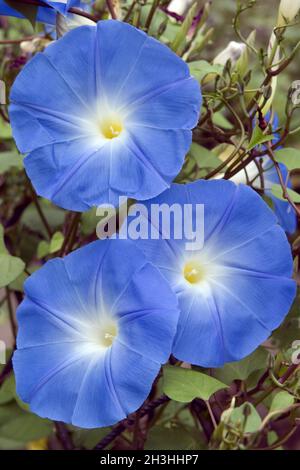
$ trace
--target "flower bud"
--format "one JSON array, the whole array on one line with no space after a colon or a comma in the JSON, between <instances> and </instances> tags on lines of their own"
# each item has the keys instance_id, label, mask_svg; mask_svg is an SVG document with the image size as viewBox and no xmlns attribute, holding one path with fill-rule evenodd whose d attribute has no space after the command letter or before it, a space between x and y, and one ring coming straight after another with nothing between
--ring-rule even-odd
<instances>
[{"instance_id":1,"label":"flower bud","mask_svg":"<svg viewBox=\"0 0 300 470\"><path fill-rule=\"evenodd\" d=\"M288 23L290 23L294 20L298 13L300 9L300 0L281 0L280 6L279 7L279 11L278 26L283 26Z\"/></svg>"},{"instance_id":2,"label":"flower bud","mask_svg":"<svg viewBox=\"0 0 300 470\"><path fill-rule=\"evenodd\" d=\"M27 40L29 41L25 41L21 42L20 47L21 50L26 54L32 54L36 52L36 46L33 42L32 40Z\"/></svg>"},{"instance_id":3,"label":"flower bud","mask_svg":"<svg viewBox=\"0 0 300 470\"><path fill-rule=\"evenodd\" d=\"M20 47L22 52L27 55L32 55L38 52L42 52L52 41L51 40L40 37L35 37L34 39L21 42Z\"/></svg>"},{"instance_id":4,"label":"flower bud","mask_svg":"<svg viewBox=\"0 0 300 470\"><path fill-rule=\"evenodd\" d=\"M214 66L215 65L225 65L229 59L233 65L237 64L236 63L239 59L246 49L247 46L245 44L236 42L235 41L231 41L226 48L217 55L213 61Z\"/></svg>"},{"instance_id":5,"label":"flower bud","mask_svg":"<svg viewBox=\"0 0 300 470\"><path fill-rule=\"evenodd\" d=\"M172 0L169 5L168 8L169 11L177 14L183 16L186 14L190 7L194 2L196 0Z\"/></svg>"}]
</instances>

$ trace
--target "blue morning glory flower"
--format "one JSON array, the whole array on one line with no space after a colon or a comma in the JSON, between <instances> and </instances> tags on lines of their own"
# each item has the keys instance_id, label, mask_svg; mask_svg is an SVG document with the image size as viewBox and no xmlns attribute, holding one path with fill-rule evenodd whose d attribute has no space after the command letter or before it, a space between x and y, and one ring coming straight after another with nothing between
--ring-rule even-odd
<instances>
[{"instance_id":1,"label":"blue morning glory flower","mask_svg":"<svg viewBox=\"0 0 300 470\"><path fill-rule=\"evenodd\" d=\"M218 367L227 362L239 360L250 353L269 336L272 331L279 326L288 312L295 295L296 287L295 282L291 279L293 264L289 245L284 232L277 222L274 214L254 190L245 185L236 185L230 181L220 180L216 181L200 181L185 185L174 185L160 196L146 203L147 208L164 205L168 207L190 207L189 219L195 227L197 205L204 204L204 246L192 250L190 245L186 245L190 237L189 233L181 239L170 239L157 223L153 224L162 235L157 239L139 240L139 244L150 261L158 267L178 296L181 313L176 337L173 348L173 353L178 359L206 367ZM180 219L172 217L171 234L182 228ZM173 227L176 219L180 226ZM151 214L148 208L146 214Z\"/></svg>"},{"instance_id":2,"label":"blue morning glory flower","mask_svg":"<svg viewBox=\"0 0 300 470\"><path fill-rule=\"evenodd\" d=\"M55 23L56 13L59 12L62 14L66 14L69 8L76 6L80 4L80 0L58 0L54 1L48 0L43 0L43 3L45 3L45 7L41 6L38 7L37 16L37 21L44 22L44 23L53 24ZM16 17L20 18L24 18L23 14L17 10L14 9L11 2L9 6L4 0L0 0L0 15ZM16 6L18 6L18 2L16 0Z\"/></svg>"},{"instance_id":3,"label":"blue morning glory flower","mask_svg":"<svg viewBox=\"0 0 300 470\"><path fill-rule=\"evenodd\" d=\"M97 26L83 26L68 33L63 38L48 46L44 53L37 54L24 68L12 86L10 113L14 137L21 152L27 154L24 162L27 173L38 193L67 209L83 211L103 203L110 203L117 206L120 195L142 200L158 195L168 187L181 168L186 153L191 143L191 130L197 123L201 101L200 89L196 80L190 76L186 63L164 45L128 24L112 20L98 22Z\"/></svg>"},{"instance_id":4,"label":"blue morning glory flower","mask_svg":"<svg viewBox=\"0 0 300 470\"><path fill-rule=\"evenodd\" d=\"M168 360L178 321L177 299L159 271L147 261L141 252L130 241L106 240L92 243L74 252L63 259L58 258L48 262L25 282L25 298L17 312L19 328L17 340L17 348L13 360L18 395L30 406L31 410L40 416L62 421L86 428L106 426L121 420L139 407L147 397L162 364Z\"/></svg>"},{"instance_id":5,"label":"blue morning glory flower","mask_svg":"<svg viewBox=\"0 0 300 470\"><path fill-rule=\"evenodd\" d=\"M272 200L274 207L274 211L278 219L279 223L288 234L293 234L297 228L297 217L295 211L287 201L281 200L274 196L271 189L274 184L279 184L280 182L276 169L272 161L268 155L266 155L261 158L258 158L251 162L242 170L235 175L231 180L237 183L246 183L251 182L252 186L257 189L262 190ZM288 176L288 172L287 168L284 164L280 164L281 173L285 181L287 181L287 187L291 188L291 182ZM279 126L279 120L277 115L275 114L273 118L272 126L275 131ZM279 134L275 133L273 142L277 143L280 138ZM271 118L271 114L269 112L266 118L267 122Z\"/></svg>"}]
</instances>

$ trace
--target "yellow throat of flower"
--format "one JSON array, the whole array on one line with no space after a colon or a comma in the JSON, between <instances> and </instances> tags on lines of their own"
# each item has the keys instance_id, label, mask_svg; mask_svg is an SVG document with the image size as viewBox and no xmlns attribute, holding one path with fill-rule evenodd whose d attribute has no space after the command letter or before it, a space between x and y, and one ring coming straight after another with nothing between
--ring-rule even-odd
<instances>
[{"instance_id":1,"label":"yellow throat of flower","mask_svg":"<svg viewBox=\"0 0 300 470\"><path fill-rule=\"evenodd\" d=\"M185 279L191 284L196 284L204 280L205 276L205 271L203 266L199 261L195 260L191 260L184 265L183 274Z\"/></svg>"},{"instance_id":2,"label":"yellow throat of flower","mask_svg":"<svg viewBox=\"0 0 300 470\"><path fill-rule=\"evenodd\" d=\"M100 124L100 130L103 136L107 139L113 139L117 137L121 134L123 130L123 126L121 120L115 117L111 117L104 119Z\"/></svg>"}]
</instances>

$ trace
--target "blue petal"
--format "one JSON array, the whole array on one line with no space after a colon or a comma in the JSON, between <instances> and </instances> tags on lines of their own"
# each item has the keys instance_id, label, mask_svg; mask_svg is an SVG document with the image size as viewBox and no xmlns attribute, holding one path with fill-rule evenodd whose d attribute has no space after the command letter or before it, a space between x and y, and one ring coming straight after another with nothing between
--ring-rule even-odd
<instances>
[{"instance_id":1,"label":"blue petal","mask_svg":"<svg viewBox=\"0 0 300 470\"><path fill-rule=\"evenodd\" d=\"M151 206L166 204L170 207L174 204L179 204L182 208L185 205L190 205L193 211L193 215L195 218L195 209L197 204L204 206L205 223L204 225L205 239L208 239L226 217L231 206L234 202L236 186L231 182L223 180L209 182L211 190L207 191L207 182L202 180L184 185L176 184L172 184L169 190L167 190L159 196L144 203L148 210L148 213L151 214ZM179 246L184 244L186 240L170 240L170 243ZM171 217L170 225L171 233L174 233L174 221Z\"/></svg>"},{"instance_id":2,"label":"blue petal","mask_svg":"<svg viewBox=\"0 0 300 470\"><path fill-rule=\"evenodd\" d=\"M69 89L72 90L74 97L78 97L79 101L83 102L84 106L91 105L97 94L95 71L95 60L96 48L95 44L96 36L96 27L91 27L83 26L73 31L71 31L58 41L49 45L43 53L48 59L52 69L52 73L56 70L58 75L62 81L64 81ZM66 58L66 51L72 50L72 58ZM59 109L61 109L61 104L57 103ZM73 46L76 40L76 47ZM68 108L64 111L68 112Z\"/></svg>"},{"instance_id":3,"label":"blue petal","mask_svg":"<svg viewBox=\"0 0 300 470\"><path fill-rule=\"evenodd\" d=\"M137 29L129 25L116 21L103 21L98 23L97 33L98 37L97 44L100 59L98 65L99 82L107 92L108 97L112 97L116 103L121 102L123 106L132 105L141 101L152 100L155 95L159 96L164 91L173 89L173 96L180 99L181 93L185 94L185 80L192 82L187 87L193 87L195 94L190 108L184 108L184 116L193 113L195 104L198 113L201 106L200 99L200 90L196 80L191 79L189 69L185 62L183 61L166 46ZM193 121L192 128L197 123Z\"/></svg>"},{"instance_id":4,"label":"blue petal","mask_svg":"<svg viewBox=\"0 0 300 470\"><path fill-rule=\"evenodd\" d=\"M120 402L112 376L110 360L110 353L100 358L93 359L88 366L79 389L78 396L72 417L72 423L77 426L87 428L95 428L101 426L108 426L127 417L127 414L124 408L124 404ZM144 401L148 394L140 396L141 403ZM123 362L123 358L119 357L119 362ZM126 380L125 387L128 387L128 380Z\"/></svg>"},{"instance_id":5,"label":"blue petal","mask_svg":"<svg viewBox=\"0 0 300 470\"><path fill-rule=\"evenodd\" d=\"M89 362L88 356L79 357L68 343L61 343L17 350L14 354L13 361L13 365L16 377L16 388L18 394L24 402L30 403L30 409L42 417L69 422L76 404L78 390Z\"/></svg>"},{"instance_id":6,"label":"blue petal","mask_svg":"<svg viewBox=\"0 0 300 470\"><path fill-rule=\"evenodd\" d=\"M53 314L64 323L70 324L76 330L80 321L85 318L89 310L89 306L90 299L86 296L84 304L80 295L78 295L77 286L70 281L69 275L66 269L64 260L57 258L46 263L43 268L31 275L25 282L25 294L29 299L44 311L44 315Z\"/></svg>"},{"instance_id":7,"label":"blue petal","mask_svg":"<svg viewBox=\"0 0 300 470\"><path fill-rule=\"evenodd\" d=\"M15 140L21 152L26 153L25 166L28 175L38 193L67 209L81 211L106 202L117 206L120 195L143 200L155 196L167 189L180 170L191 141L191 128L196 125L201 104L201 95L198 83L190 76L188 66L169 49L130 25L116 21L101 21L96 25L77 28L49 46L44 53L37 54L24 68L15 81L11 91L10 116ZM120 113L125 128L117 139L108 140L101 133L99 120L107 108L109 112Z\"/></svg>"},{"instance_id":8,"label":"blue petal","mask_svg":"<svg viewBox=\"0 0 300 470\"><path fill-rule=\"evenodd\" d=\"M125 142L119 145L112 145L110 175L110 183L111 189L110 202L116 206L118 205L118 197L125 194L129 197L133 198L144 199L155 193L164 190L168 185L162 176L156 172L146 156L132 145L129 144L128 137Z\"/></svg>"},{"instance_id":9,"label":"blue petal","mask_svg":"<svg viewBox=\"0 0 300 470\"><path fill-rule=\"evenodd\" d=\"M274 225L267 231L260 235L254 237L244 243L236 245L232 242L232 247L223 251L221 249L214 259L219 263L223 265L228 266L237 270L245 270L254 274L260 275L260 273L273 275L275 273L279 273L283 277L285 276L291 278L293 269L290 257L285 255L290 251L290 246L284 233L282 230L278 230L278 226Z\"/></svg>"},{"instance_id":10,"label":"blue petal","mask_svg":"<svg viewBox=\"0 0 300 470\"><path fill-rule=\"evenodd\" d=\"M168 359L176 331L178 318L177 312L177 300L162 276L156 268L149 264L147 264L133 276L131 282L116 300L113 307L121 318L120 321L120 341L146 357L150 357L154 362L161 363L165 363Z\"/></svg>"},{"instance_id":11,"label":"blue petal","mask_svg":"<svg viewBox=\"0 0 300 470\"><path fill-rule=\"evenodd\" d=\"M30 153L24 160L25 169L30 179L34 182L37 193L52 200L56 204L66 209L76 208L77 211L84 211L89 209L90 207L99 205L111 199L116 203L117 197L112 197L110 190L106 185L109 180L110 170L110 161L106 148L94 148L93 151L87 139L80 139L66 143L47 146ZM52 184L48 184L50 180Z\"/></svg>"},{"instance_id":12,"label":"blue petal","mask_svg":"<svg viewBox=\"0 0 300 470\"><path fill-rule=\"evenodd\" d=\"M290 247L285 234L276 222L276 217L260 197L250 188L244 185L237 186L230 182L224 181L201 181L183 186L175 185L158 197L146 203L148 208L155 204L165 204L169 207L176 203L182 205L192 203L194 219L196 204L204 204L204 218L205 242L202 250L192 251L187 250L185 244L188 240L138 240L138 245L144 252L147 258L157 266L179 298L179 305L181 312L173 352L178 359L208 367L220 366L225 362L240 359L251 352L277 328L287 314L295 296L296 286L292 278L293 264ZM183 271L185 263L194 258L203 262L205 279L201 285L192 285L184 278Z\"/></svg>"},{"instance_id":13,"label":"blue petal","mask_svg":"<svg viewBox=\"0 0 300 470\"><path fill-rule=\"evenodd\" d=\"M170 131L165 132L148 128L138 127L134 127L130 132L124 144L112 145L110 173L110 184L112 189L115 193L115 197L110 196L110 202L116 205L118 202L118 197L123 194L134 199L145 200L152 196L160 193L169 187L170 182L178 173L182 165L182 155L185 155L191 141L191 135L190 131L178 131L178 133ZM164 155L163 161L160 155Z\"/></svg>"},{"instance_id":14,"label":"blue petal","mask_svg":"<svg viewBox=\"0 0 300 470\"><path fill-rule=\"evenodd\" d=\"M81 117L86 110L85 97L81 97L72 87L64 78L45 53L39 53L25 66L12 87L10 98L11 102L10 111L13 133L21 152L27 152L46 145L52 142L62 141L71 137L80 137L83 133L80 127L82 121ZM80 39L86 39L86 35L80 34ZM49 85L45 86L45 76L48 80ZM32 124L37 128L33 134ZM48 47L55 48L56 42ZM85 31L85 27L79 29Z\"/></svg>"},{"instance_id":15,"label":"blue petal","mask_svg":"<svg viewBox=\"0 0 300 470\"><path fill-rule=\"evenodd\" d=\"M17 312L19 328L17 342L17 349L13 359L18 395L29 404L32 411L43 417L63 421L87 428L110 425L125 418L145 401L162 363L166 362L170 354L176 330L178 318L177 299L157 269L149 263L132 242L124 240L107 240L92 243L74 252L62 259L55 259L48 262L25 282L25 298ZM110 345L103 345L103 337L108 332L104 323L108 320L116 325L116 336Z\"/></svg>"},{"instance_id":16,"label":"blue petal","mask_svg":"<svg viewBox=\"0 0 300 470\"><path fill-rule=\"evenodd\" d=\"M134 126L130 126L131 146L140 154L147 155L148 165L153 167L153 178L157 178L157 173L162 178L167 175L169 181L170 178L175 178L181 169L182 163L182 155L186 154L191 144L191 131L187 130L176 131L172 130L163 130L142 126Z\"/></svg>"},{"instance_id":17,"label":"blue petal","mask_svg":"<svg viewBox=\"0 0 300 470\"><path fill-rule=\"evenodd\" d=\"M18 309L18 321L19 331L17 341L18 348L28 348L47 345L63 343L72 343L81 339L81 334L76 323L62 316L60 311L53 311L53 307L47 307L40 303L34 302L27 297Z\"/></svg>"},{"instance_id":18,"label":"blue petal","mask_svg":"<svg viewBox=\"0 0 300 470\"><path fill-rule=\"evenodd\" d=\"M117 342L111 350L110 366L111 368L111 378L115 388L118 392L119 401L124 409L126 415L139 408L148 396L151 390L152 384L158 374L160 367L157 363L152 360L151 354L148 356L141 355L132 350L128 347L122 345Z\"/></svg>"},{"instance_id":19,"label":"blue petal","mask_svg":"<svg viewBox=\"0 0 300 470\"><path fill-rule=\"evenodd\" d=\"M223 213L222 217L209 238L209 242L217 253L221 252L225 249L240 245L247 242L268 231L272 226L276 224L276 218L272 211L265 203L259 195L248 186L242 184L236 187L233 198L225 213Z\"/></svg>"},{"instance_id":20,"label":"blue petal","mask_svg":"<svg viewBox=\"0 0 300 470\"><path fill-rule=\"evenodd\" d=\"M133 109L128 116L131 123L162 129L191 129L196 126L199 116L199 108L201 105L201 98L199 86L194 78L190 77L183 80L173 82L169 85L145 95L131 104Z\"/></svg>"},{"instance_id":21,"label":"blue petal","mask_svg":"<svg viewBox=\"0 0 300 470\"><path fill-rule=\"evenodd\" d=\"M189 362L193 364L199 364L205 367L216 367L224 363L224 342L220 324L220 318L213 301L210 297L193 296L183 292L179 297L179 307L181 312L178 327L178 332L173 345L173 354L181 360Z\"/></svg>"},{"instance_id":22,"label":"blue petal","mask_svg":"<svg viewBox=\"0 0 300 470\"><path fill-rule=\"evenodd\" d=\"M214 306L211 314L215 316L216 322L216 328L221 339L220 343L211 344L212 348L218 347L220 352L220 358L215 363L215 367L221 366L225 363L240 360L249 354L270 335L271 331L256 314L257 309L252 311L249 307L247 302L246 304L239 298L239 292L236 293L235 280L233 277L232 282L232 290L225 288L223 284L216 282L213 296ZM213 355L213 348L210 353ZM248 288L252 288L249 284Z\"/></svg>"}]
</instances>

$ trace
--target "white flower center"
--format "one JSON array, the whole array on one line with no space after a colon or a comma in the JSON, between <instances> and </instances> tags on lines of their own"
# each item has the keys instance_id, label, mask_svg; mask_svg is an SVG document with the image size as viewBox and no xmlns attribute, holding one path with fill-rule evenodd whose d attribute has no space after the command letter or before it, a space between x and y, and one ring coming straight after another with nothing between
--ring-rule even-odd
<instances>
[{"instance_id":1,"label":"white flower center","mask_svg":"<svg viewBox=\"0 0 300 470\"><path fill-rule=\"evenodd\" d=\"M89 143L93 146L102 146L125 137L126 135L126 124L128 124L125 113L118 107L110 106L105 102L101 102L101 104L97 104L93 110L92 108L90 114L83 115L80 119L80 127L85 135L90 137Z\"/></svg>"},{"instance_id":2,"label":"white flower center","mask_svg":"<svg viewBox=\"0 0 300 470\"><path fill-rule=\"evenodd\" d=\"M117 319L113 316L105 314L97 319L95 317L94 321L83 327L82 332L85 339L83 347L86 352L101 353L101 354L110 348L113 344L117 336L118 336L119 330Z\"/></svg>"}]
</instances>

